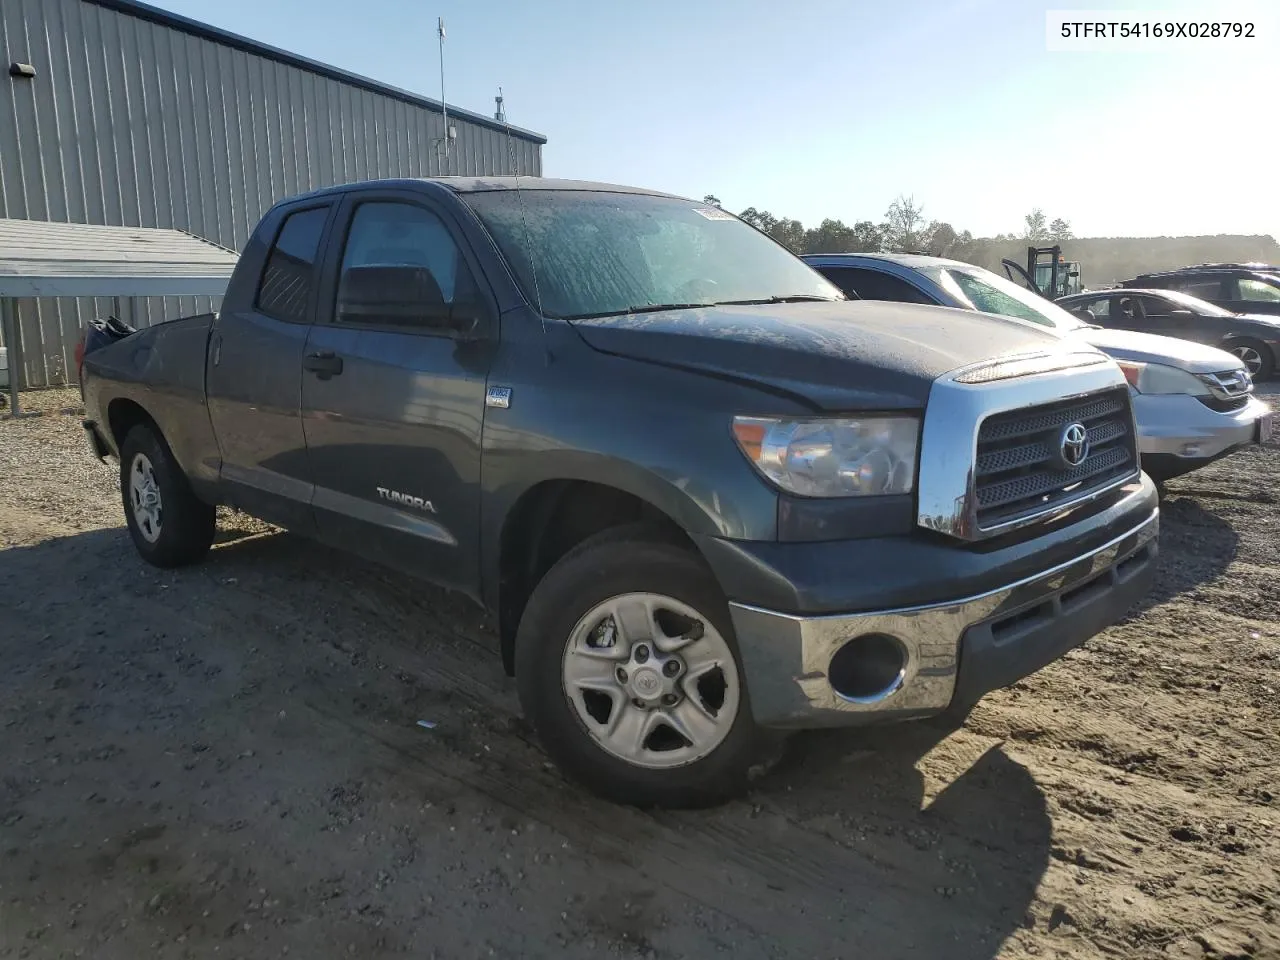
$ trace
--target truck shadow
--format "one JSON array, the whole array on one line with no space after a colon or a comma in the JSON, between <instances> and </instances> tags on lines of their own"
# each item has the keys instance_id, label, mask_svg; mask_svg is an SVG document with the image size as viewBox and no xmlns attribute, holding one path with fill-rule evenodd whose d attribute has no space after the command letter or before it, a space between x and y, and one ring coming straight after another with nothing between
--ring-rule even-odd
<instances>
[{"instance_id":1,"label":"truck shadow","mask_svg":"<svg viewBox=\"0 0 1280 960\"><path fill-rule=\"evenodd\" d=\"M1194 589L1223 575L1240 551L1239 536L1230 523L1204 507L1198 500L1172 492L1161 501L1160 550L1156 580L1150 592L1133 611L1139 613Z\"/></svg>"},{"instance_id":2,"label":"truck shadow","mask_svg":"<svg viewBox=\"0 0 1280 960\"><path fill-rule=\"evenodd\" d=\"M1052 824L1044 792L1024 766L1007 756L1000 744L982 750L972 761L943 746L943 756L929 759L930 771L964 765L964 770L931 795L921 764L950 734L925 724L904 723L886 726L799 734L792 738L782 759L759 785L759 793L790 820L804 822L816 818L834 842L865 855L875 863L893 865L882 884L867 892L860 904L871 915L913 917L906 940L873 948L874 956L944 956L958 960L988 960L999 955L1002 944L1016 931L1050 921L1032 915L1031 907L1052 855Z\"/></svg>"},{"instance_id":3,"label":"truck shadow","mask_svg":"<svg viewBox=\"0 0 1280 960\"><path fill-rule=\"evenodd\" d=\"M314 772L335 763L320 746L338 727L351 732L344 755L364 772L366 794L405 795L445 782L458 804L504 803L518 826L523 816L547 825L584 851L591 851L593 883L564 874L589 906L598 882L623 891L650 891L672 911L671 887L707 885L703 896L780 956L839 955L853 941L877 957L919 956L987 960L1027 921L1027 912L1050 858L1050 823L1043 794L1028 772L997 748L957 761L948 741L943 758L920 762L939 745L941 734L917 725L798 737L747 798L710 811L644 812L609 806L564 782L510 724L518 710L496 666L496 643L485 617L466 600L303 540L231 521L207 562L188 571L156 572L140 564L123 529L99 530L0 552L0 588L23 598L19 633L0 641L0 651L18 676L43 676L70 652L37 641L48 630L104 682L89 695L100 722L76 730L90 752L115 738L134 749L126 719L110 720L117 703L146 700L180 632L189 654L225 662L221 676L234 676L270 651L264 675L218 692L206 682L176 687L151 706L175 717L194 707L230 744L227 764L247 745L291 770ZM427 715L397 697L406 650L450 667L427 682L454 681L458 697ZM379 734L402 752L364 768L384 747L365 730L414 730L412 718L425 715L441 721L433 734ZM252 726L260 709L301 726L295 739ZM179 823L203 801L195 794L173 796ZM228 780L222 802L235 807L251 798ZM310 732L314 703L323 703L322 737ZM288 852L306 869L316 852L303 845ZM334 640L342 640L343 667L330 677ZM352 706L356 700L375 704L376 724ZM123 658L137 663L130 670L105 669ZM39 802L60 800L51 784ZM32 688L31 697L62 695ZM63 833L79 835L72 818ZM100 775L114 776L107 758Z\"/></svg>"}]
</instances>

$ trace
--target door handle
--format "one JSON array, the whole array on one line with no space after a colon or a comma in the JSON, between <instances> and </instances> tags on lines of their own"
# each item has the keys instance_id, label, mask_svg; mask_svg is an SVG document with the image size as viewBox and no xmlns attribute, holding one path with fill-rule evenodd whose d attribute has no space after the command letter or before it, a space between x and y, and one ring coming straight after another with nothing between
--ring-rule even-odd
<instances>
[{"instance_id":1,"label":"door handle","mask_svg":"<svg viewBox=\"0 0 1280 960\"><path fill-rule=\"evenodd\" d=\"M341 374L343 370L343 359L330 352L326 351L307 355L304 359L303 364L304 369L316 374L318 378L323 380Z\"/></svg>"}]
</instances>

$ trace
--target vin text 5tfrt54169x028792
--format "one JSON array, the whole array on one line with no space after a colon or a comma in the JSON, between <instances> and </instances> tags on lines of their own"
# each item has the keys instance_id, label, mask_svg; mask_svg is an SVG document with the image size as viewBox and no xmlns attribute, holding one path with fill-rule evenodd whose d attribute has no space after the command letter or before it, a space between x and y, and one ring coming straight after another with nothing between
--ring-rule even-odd
<instances>
[{"instance_id":1,"label":"vin text 5tfrt54169x028792","mask_svg":"<svg viewBox=\"0 0 1280 960\"><path fill-rule=\"evenodd\" d=\"M743 790L767 732L940 716L957 723L982 695L1037 670L1121 617L1147 590L1155 570L1158 497L1140 467L1127 382L1116 364L1088 345L970 310L853 300L764 235L715 207L642 190L572 181L488 179L364 182L289 199L268 211L243 253L219 313L164 322L86 352L82 373L88 437L96 456L119 458L126 522L141 556L164 567L196 562L209 550L220 503L462 592L496 613L504 665L514 674L523 709L561 769L602 795L625 803L675 805L714 803Z\"/></svg>"}]
</instances>

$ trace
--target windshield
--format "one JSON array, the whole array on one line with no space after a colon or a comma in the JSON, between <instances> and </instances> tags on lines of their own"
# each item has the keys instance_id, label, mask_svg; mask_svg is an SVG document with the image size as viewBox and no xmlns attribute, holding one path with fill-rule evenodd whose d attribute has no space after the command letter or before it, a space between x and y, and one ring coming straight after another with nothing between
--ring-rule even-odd
<instances>
[{"instance_id":1,"label":"windshield","mask_svg":"<svg viewBox=\"0 0 1280 960\"><path fill-rule=\"evenodd\" d=\"M1221 317L1234 317L1235 314L1199 298L1183 293L1175 291L1161 291L1160 296L1175 304L1179 307L1186 308L1199 315Z\"/></svg>"},{"instance_id":2,"label":"windshield","mask_svg":"<svg viewBox=\"0 0 1280 960\"><path fill-rule=\"evenodd\" d=\"M462 195L487 228L512 268L528 300L550 318L573 319L681 306L699 306L728 303L845 299L839 289L765 235L719 208L684 200L649 195L559 190L503 190Z\"/></svg>"},{"instance_id":3,"label":"windshield","mask_svg":"<svg viewBox=\"0 0 1280 960\"><path fill-rule=\"evenodd\" d=\"M1041 296L979 267L925 267L920 270L933 279L964 304L975 310L1021 319L1062 331L1084 328L1089 326L1062 308Z\"/></svg>"}]
</instances>

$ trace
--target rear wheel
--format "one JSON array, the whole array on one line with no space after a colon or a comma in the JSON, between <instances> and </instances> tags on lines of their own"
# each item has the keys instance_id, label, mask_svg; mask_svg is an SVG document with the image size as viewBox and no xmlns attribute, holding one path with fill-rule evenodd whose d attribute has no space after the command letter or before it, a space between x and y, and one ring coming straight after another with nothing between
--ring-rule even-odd
<instances>
[{"instance_id":1,"label":"rear wheel","mask_svg":"<svg viewBox=\"0 0 1280 960\"><path fill-rule=\"evenodd\" d=\"M1254 380L1259 381L1268 379L1274 371L1274 358L1268 346L1260 341L1249 339L1238 339L1231 342L1228 346L1229 351L1239 358L1245 365Z\"/></svg>"},{"instance_id":2,"label":"rear wheel","mask_svg":"<svg viewBox=\"0 0 1280 960\"><path fill-rule=\"evenodd\" d=\"M145 561L160 567L176 567L196 562L208 552L214 538L216 522L216 509L196 497L180 467L163 441L153 429L147 426L137 426L130 430L120 450L121 489L126 521L134 545Z\"/></svg>"},{"instance_id":3,"label":"rear wheel","mask_svg":"<svg viewBox=\"0 0 1280 960\"><path fill-rule=\"evenodd\" d=\"M606 799L643 806L689 807L721 802L743 792L758 745L726 603L713 578L695 555L678 545L647 539L643 532L633 528L592 537L556 564L537 587L523 616L517 638L516 673L522 707L550 755L566 773Z\"/></svg>"}]
</instances>

